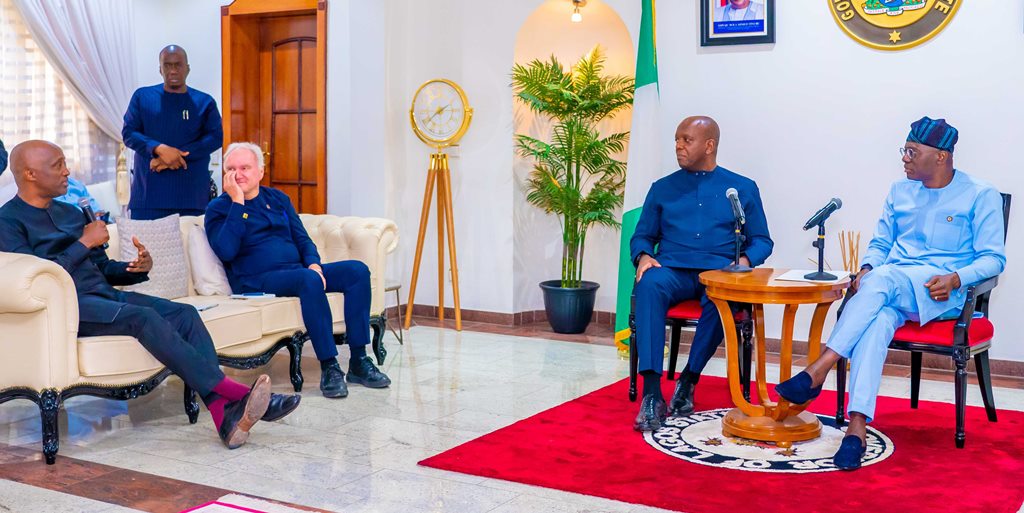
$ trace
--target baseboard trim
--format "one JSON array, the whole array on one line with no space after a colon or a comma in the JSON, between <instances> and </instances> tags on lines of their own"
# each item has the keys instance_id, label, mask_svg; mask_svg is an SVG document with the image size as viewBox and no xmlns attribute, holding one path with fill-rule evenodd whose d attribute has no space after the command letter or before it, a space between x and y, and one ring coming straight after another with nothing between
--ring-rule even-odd
<instances>
[{"instance_id":1,"label":"baseboard trim","mask_svg":"<svg viewBox=\"0 0 1024 513\"><path fill-rule=\"evenodd\" d=\"M545 310L536 310L513 313L504 313L466 309L461 309L462 321L477 322L506 326L519 326L539 322L545 322L547 319ZM438 306L431 305L413 304L413 316L438 318ZM600 325L615 326L615 312L595 311L591 322ZM397 319L399 307L404 316L406 305L386 307L386 314L389 319ZM454 307L445 307L445 319L454 319Z\"/></svg>"}]
</instances>

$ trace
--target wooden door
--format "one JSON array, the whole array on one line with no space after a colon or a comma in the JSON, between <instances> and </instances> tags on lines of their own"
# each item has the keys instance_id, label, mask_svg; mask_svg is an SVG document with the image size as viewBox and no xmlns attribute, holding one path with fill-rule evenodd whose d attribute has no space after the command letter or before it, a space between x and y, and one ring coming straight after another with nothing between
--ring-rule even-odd
<instances>
[{"instance_id":1,"label":"wooden door","mask_svg":"<svg viewBox=\"0 0 1024 513\"><path fill-rule=\"evenodd\" d=\"M319 150L316 135L316 117L317 113L315 79L317 38L315 15L263 18L260 29L260 54L261 114L260 131L263 136L260 144L269 155L263 184L283 191L288 195L299 212L323 212L322 198L326 194L317 174L316 155Z\"/></svg>"},{"instance_id":2,"label":"wooden door","mask_svg":"<svg viewBox=\"0 0 1024 513\"><path fill-rule=\"evenodd\" d=\"M237 0L222 9L223 92L225 146L231 142L248 141L256 143L263 149L266 169L263 185L280 189L288 195L299 213L326 213L326 28L326 2L311 0Z\"/></svg>"}]
</instances>

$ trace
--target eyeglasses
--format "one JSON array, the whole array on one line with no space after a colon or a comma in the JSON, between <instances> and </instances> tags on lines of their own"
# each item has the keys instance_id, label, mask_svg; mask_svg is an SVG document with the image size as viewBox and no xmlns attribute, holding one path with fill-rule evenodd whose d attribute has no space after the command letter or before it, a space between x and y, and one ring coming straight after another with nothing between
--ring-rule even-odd
<instances>
[{"instance_id":1,"label":"eyeglasses","mask_svg":"<svg viewBox=\"0 0 1024 513\"><path fill-rule=\"evenodd\" d=\"M913 148L905 147L900 147L899 150L901 157L907 156L910 160L914 160L916 156L921 152Z\"/></svg>"}]
</instances>

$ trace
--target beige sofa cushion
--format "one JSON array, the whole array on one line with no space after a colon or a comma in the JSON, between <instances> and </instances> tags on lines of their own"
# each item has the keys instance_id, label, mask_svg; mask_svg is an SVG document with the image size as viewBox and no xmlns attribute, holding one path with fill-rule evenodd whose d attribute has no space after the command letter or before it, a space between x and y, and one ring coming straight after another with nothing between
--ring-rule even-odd
<instances>
[{"instance_id":1,"label":"beige sofa cushion","mask_svg":"<svg viewBox=\"0 0 1024 513\"><path fill-rule=\"evenodd\" d=\"M215 348L219 349L231 347L260 339L263 335L261 329L262 323L261 319L262 313L260 309L239 301L234 301L227 297L206 297L190 296L185 298L180 298L174 301L195 306L216 304L215 307L201 311L200 315L213 340Z\"/></svg>"},{"instance_id":2,"label":"beige sofa cushion","mask_svg":"<svg viewBox=\"0 0 1024 513\"><path fill-rule=\"evenodd\" d=\"M135 338L124 336L103 336L101 337L83 337L78 339L79 368L83 377L98 377L140 372L154 372L164 367ZM262 338L260 315L259 309L223 299L216 307L200 312L204 323L211 335L215 348L219 350L252 342ZM177 302L188 304L211 304L210 298L181 298Z\"/></svg>"},{"instance_id":3,"label":"beige sofa cushion","mask_svg":"<svg viewBox=\"0 0 1024 513\"><path fill-rule=\"evenodd\" d=\"M143 347L135 338L126 336L79 337L77 344L78 348L79 370L82 377L98 377L140 372L155 372L164 367L160 362L147 351Z\"/></svg>"},{"instance_id":4,"label":"beige sofa cushion","mask_svg":"<svg viewBox=\"0 0 1024 513\"><path fill-rule=\"evenodd\" d=\"M261 310L264 334L268 334L305 329L302 319L301 306L298 298L292 297L276 297L274 298L258 298L241 300ZM344 302L342 293L328 293L328 301L336 333L343 333L343 329L339 331L338 326L344 324Z\"/></svg>"}]
</instances>

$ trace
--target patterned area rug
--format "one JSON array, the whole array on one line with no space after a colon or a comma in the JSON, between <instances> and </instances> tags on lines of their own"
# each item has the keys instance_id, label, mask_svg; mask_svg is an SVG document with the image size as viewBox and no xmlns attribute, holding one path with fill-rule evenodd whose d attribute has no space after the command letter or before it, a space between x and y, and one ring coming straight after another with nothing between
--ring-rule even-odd
<instances>
[{"instance_id":1,"label":"patterned area rug","mask_svg":"<svg viewBox=\"0 0 1024 513\"><path fill-rule=\"evenodd\" d=\"M952 404L921 401L919 409L910 409L908 400L880 396L864 468L854 472L835 471L830 460L843 436L830 417L835 405L835 394L825 391L812 407L824 424L822 438L786 448L722 436L721 419L731 405L724 378L704 377L696 392L696 415L672 419L658 432L644 436L632 431L632 421L640 404L628 402L626 379L420 462L426 466L692 513L728 511L791 511L812 512L863 511L871 513L921 511L1016 513L1024 500L1024 412L1000 410L997 423L989 423L983 408L967 408L967 441L965 449L956 449L953 441L955 411ZM674 382L665 382L664 394L670 398Z\"/></svg>"}]
</instances>

